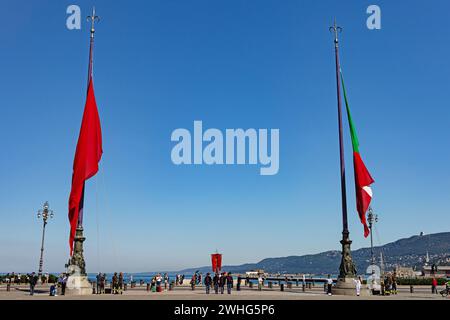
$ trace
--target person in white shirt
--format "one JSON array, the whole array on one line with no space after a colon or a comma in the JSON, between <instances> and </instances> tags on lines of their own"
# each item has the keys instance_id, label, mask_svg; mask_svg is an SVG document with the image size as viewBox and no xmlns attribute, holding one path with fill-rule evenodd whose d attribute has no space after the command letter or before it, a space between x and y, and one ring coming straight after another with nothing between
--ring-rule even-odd
<instances>
[{"instance_id":1,"label":"person in white shirt","mask_svg":"<svg viewBox=\"0 0 450 320\"><path fill-rule=\"evenodd\" d=\"M333 280L330 275L328 275L327 282L327 293L330 297L332 294L332 288Z\"/></svg>"},{"instance_id":2,"label":"person in white shirt","mask_svg":"<svg viewBox=\"0 0 450 320\"><path fill-rule=\"evenodd\" d=\"M354 280L356 291L357 296L361 296L360 295L361 290L362 282L360 275L357 279L354 279Z\"/></svg>"}]
</instances>

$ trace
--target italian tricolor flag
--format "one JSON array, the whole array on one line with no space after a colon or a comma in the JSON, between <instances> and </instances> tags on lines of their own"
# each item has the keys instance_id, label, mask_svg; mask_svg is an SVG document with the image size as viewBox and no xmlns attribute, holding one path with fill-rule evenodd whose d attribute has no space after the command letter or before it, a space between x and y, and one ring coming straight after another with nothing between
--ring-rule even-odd
<instances>
[{"instance_id":1,"label":"italian tricolor flag","mask_svg":"<svg viewBox=\"0 0 450 320\"><path fill-rule=\"evenodd\" d=\"M366 220L365 214L370 204L372 197L372 190L370 186L374 181L366 167L359 153L359 143L354 124L351 115L347 97L342 72L341 73L341 79L348 118L353 148L353 155L354 171L355 181L356 199L357 209L360 220L364 227L364 236L367 237L370 232Z\"/></svg>"}]
</instances>

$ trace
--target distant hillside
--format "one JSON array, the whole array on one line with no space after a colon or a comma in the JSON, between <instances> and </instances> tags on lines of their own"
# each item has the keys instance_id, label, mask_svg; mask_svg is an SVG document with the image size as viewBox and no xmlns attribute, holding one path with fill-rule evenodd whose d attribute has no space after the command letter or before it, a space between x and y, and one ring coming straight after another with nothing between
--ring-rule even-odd
<instances>
[{"instance_id":1,"label":"distant hillside","mask_svg":"<svg viewBox=\"0 0 450 320\"><path fill-rule=\"evenodd\" d=\"M390 270L396 265L413 267L419 270L423 264L427 251L429 255L431 263L450 264L450 232L418 236L414 236L396 241L382 246L374 247L374 252L378 262L382 251L386 269ZM339 267L341 255L340 251L327 251L322 253L309 255L281 257L277 258L266 258L259 262L246 264L235 266L223 266L223 270L236 273L242 273L251 270L262 269L270 273L290 273L335 274ZM351 252L359 273L364 273L370 261L371 255L370 248L362 248ZM180 271L180 273L192 273L199 269L202 272L211 272L211 266L193 268Z\"/></svg>"}]
</instances>

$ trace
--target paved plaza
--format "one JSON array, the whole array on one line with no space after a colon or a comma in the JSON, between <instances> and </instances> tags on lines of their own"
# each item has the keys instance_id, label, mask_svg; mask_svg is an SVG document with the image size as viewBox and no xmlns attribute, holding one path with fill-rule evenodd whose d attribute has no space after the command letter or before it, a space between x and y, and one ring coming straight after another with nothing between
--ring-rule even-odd
<instances>
[{"instance_id":1,"label":"paved plaza","mask_svg":"<svg viewBox=\"0 0 450 320\"><path fill-rule=\"evenodd\" d=\"M140 286L124 291L122 295L102 294L101 295L95 294L84 296L49 296L50 285L36 285L34 297L29 295L29 287L25 285L15 286L11 287L10 291L7 291L6 285L0 285L0 300L69 300L73 299L80 300L206 300L310 300L334 300L338 299L353 300L427 300L450 300L449 298L444 298L438 294L431 294L431 288L428 286L414 286L414 293L410 293L410 286L399 286L398 295L382 296L366 296L362 297L352 296L327 296L324 292L322 286L316 286L303 292L301 287L295 287L282 291L275 287L271 289L265 288L260 292L255 288L242 287L241 291L233 290L231 294L217 294L213 293L206 295L203 287L199 287L192 291L188 286L176 287L170 291L164 291L160 293L152 292L148 292L145 286ZM439 292L443 288L438 288Z\"/></svg>"}]
</instances>

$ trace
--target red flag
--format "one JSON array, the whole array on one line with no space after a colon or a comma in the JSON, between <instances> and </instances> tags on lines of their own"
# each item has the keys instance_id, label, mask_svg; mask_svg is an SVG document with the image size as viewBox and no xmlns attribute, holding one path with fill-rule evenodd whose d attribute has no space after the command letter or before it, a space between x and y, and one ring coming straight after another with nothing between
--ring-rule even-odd
<instances>
[{"instance_id":1,"label":"red flag","mask_svg":"<svg viewBox=\"0 0 450 320\"><path fill-rule=\"evenodd\" d=\"M212 268L213 272L217 273L221 270L222 264L222 255L220 254L211 254L212 264Z\"/></svg>"},{"instance_id":2,"label":"red flag","mask_svg":"<svg viewBox=\"0 0 450 320\"><path fill-rule=\"evenodd\" d=\"M92 77L89 82L86 102L79 136L74 160L71 191L69 201L69 219L71 228L69 241L70 247L70 254L72 257L73 251L73 244L80 211L83 205L84 185L85 181L95 175L98 170L98 164L102 155L102 139L100 121L94 93Z\"/></svg>"},{"instance_id":3,"label":"red flag","mask_svg":"<svg viewBox=\"0 0 450 320\"><path fill-rule=\"evenodd\" d=\"M364 163L359 152L359 142L351 115L346 93L343 77L341 72L341 79L348 118L352 142L355 184L356 198L357 211L361 222L364 228L364 237L368 237L370 231L367 225L366 216L366 211L367 211L373 196L372 190L370 186L374 181Z\"/></svg>"}]
</instances>

